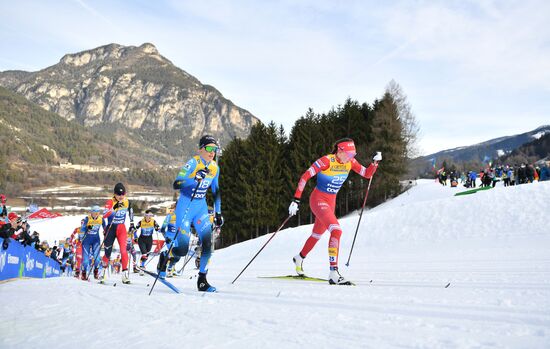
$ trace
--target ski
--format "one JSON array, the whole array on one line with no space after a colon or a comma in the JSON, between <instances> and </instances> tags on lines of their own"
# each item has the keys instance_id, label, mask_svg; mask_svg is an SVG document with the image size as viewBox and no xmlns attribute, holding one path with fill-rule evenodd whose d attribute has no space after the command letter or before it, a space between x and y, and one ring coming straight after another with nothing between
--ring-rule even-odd
<instances>
[{"instance_id":1,"label":"ski","mask_svg":"<svg viewBox=\"0 0 550 349\"><path fill-rule=\"evenodd\" d=\"M158 278L158 281L162 283L176 293L181 293L181 291L171 283L167 281L164 279ZM157 278L158 274L153 272L142 269L143 272L148 275L154 278Z\"/></svg>"},{"instance_id":2,"label":"ski","mask_svg":"<svg viewBox=\"0 0 550 349\"><path fill-rule=\"evenodd\" d=\"M285 276L260 276L257 278L273 279L294 280L312 281L317 282L328 282L328 279L317 278L315 277L311 277L304 275L303 276L297 275L287 275Z\"/></svg>"},{"instance_id":3,"label":"ski","mask_svg":"<svg viewBox=\"0 0 550 349\"><path fill-rule=\"evenodd\" d=\"M110 286L116 287L117 283L115 282L103 280L101 280L97 282L99 285Z\"/></svg>"}]
</instances>

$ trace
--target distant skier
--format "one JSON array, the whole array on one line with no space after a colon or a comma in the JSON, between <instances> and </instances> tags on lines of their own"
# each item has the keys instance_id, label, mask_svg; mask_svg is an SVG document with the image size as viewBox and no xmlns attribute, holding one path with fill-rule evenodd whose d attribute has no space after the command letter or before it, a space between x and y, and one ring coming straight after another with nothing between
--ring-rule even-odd
<instances>
[{"instance_id":1,"label":"distant skier","mask_svg":"<svg viewBox=\"0 0 550 349\"><path fill-rule=\"evenodd\" d=\"M137 241L141 253L140 264L140 268L144 269L147 260L153 244L153 235L152 237L154 231L159 231L159 224L155 221L154 216L151 210L147 210L143 219L139 222L136 227L136 231L141 229L139 237ZM142 270L139 274L143 275Z\"/></svg>"},{"instance_id":2,"label":"distant skier","mask_svg":"<svg viewBox=\"0 0 550 349\"><path fill-rule=\"evenodd\" d=\"M84 223L84 219L82 219L79 227L75 228L70 237L71 244L73 248L74 260L74 277L78 278L80 277L80 273L82 261L82 245L79 236L82 224Z\"/></svg>"},{"instance_id":3,"label":"distant skier","mask_svg":"<svg viewBox=\"0 0 550 349\"><path fill-rule=\"evenodd\" d=\"M165 246L168 248L168 244L173 240L176 234L177 228L177 219L175 211L177 203L171 205L168 213L163 222L162 226L160 230L164 237L166 242ZM174 273L175 264L179 261L185 250L186 249L184 244L180 245L182 246L176 245L172 248L172 252L170 256L168 256L166 274L161 274L161 277L172 277ZM162 253L160 258L166 258ZM179 240L179 234L178 237Z\"/></svg>"},{"instance_id":4,"label":"distant skier","mask_svg":"<svg viewBox=\"0 0 550 349\"><path fill-rule=\"evenodd\" d=\"M202 255L197 286L199 291L213 292L217 289L208 283L206 276L208 271L208 264L211 256L213 225L210 223L206 198L206 192L210 187L214 198L215 220L214 225L218 227L223 226L223 218L221 212L221 199L218 186L219 168L214 159L219 148L218 141L212 136L206 135L200 138L198 154L188 161L178 174L174 183L174 189L180 189L180 194L176 209L176 225L180 232L174 244L173 255L186 256L189 247L191 224L193 224L202 243ZM166 273L167 256L166 251L160 255L158 267L160 277L164 277Z\"/></svg>"},{"instance_id":5,"label":"distant skier","mask_svg":"<svg viewBox=\"0 0 550 349\"><path fill-rule=\"evenodd\" d=\"M100 214L100 207L96 205L91 207L89 215L83 219L79 234L79 240L81 241L82 249L82 261L81 280L88 280L89 276L87 273L89 269L90 261L93 263L93 274L95 279L99 279L99 272L100 260L99 256L100 240L100 229L106 230L106 222ZM95 260L91 261L91 259L96 256L98 257Z\"/></svg>"},{"instance_id":6,"label":"distant skier","mask_svg":"<svg viewBox=\"0 0 550 349\"><path fill-rule=\"evenodd\" d=\"M105 206L106 210L102 218L107 219L107 230L105 233L104 245L105 251L103 258L103 274L101 278L103 282L106 277L106 270L109 263L115 238L117 239L120 249L121 256L122 278L122 283L129 283L128 254L126 250L127 246L127 230L125 225L126 215L128 215L130 220L130 229L134 228L133 219L133 211L127 198L125 198L126 190L122 183L117 183L114 188L114 194L112 198L108 200Z\"/></svg>"},{"instance_id":7,"label":"distant skier","mask_svg":"<svg viewBox=\"0 0 550 349\"><path fill-rule=\"evenodd\" d=\"M137 267L137 252L134 246L137 242L137 230L135 227L131 226L127 233L126 249L130 264L130 258L132 262L132 268L134 273L138 273L139 271Z\"/></svg>"},{"instance_id":8,"label":"distant skier","mask_svg":"<svg viewBox=\"0 0 550 349\"><path fill-rule=\"evenodd\" d=\"M373 162L367 169L355 159L356 149L353 140L349 138L344 138L335 143L332 153L322 157L313 163L301 177L292 202L289 207L289 215L297 214L302 193L309 179L317 174L317 184L310 196L310 207L315 217L315 222L312 233L305 243L300 253L293 258L298 275L304 275L303 266L303 261L324 233L327 229L331 235L328 248L330 270L329 279L330 284L348 285L352 284L338 273L338 263L339 244L342 230L335 215L336 196L351 170L368 179L372 178L382 157L379 151L373 158Z\"/></svg>"}]
</instances>

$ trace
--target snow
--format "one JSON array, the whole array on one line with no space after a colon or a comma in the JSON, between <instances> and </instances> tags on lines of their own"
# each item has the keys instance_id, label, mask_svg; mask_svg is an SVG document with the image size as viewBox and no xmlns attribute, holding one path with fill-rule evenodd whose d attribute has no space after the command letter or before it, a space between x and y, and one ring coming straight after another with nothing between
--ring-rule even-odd
<instances>
[{"instance_id":1,"label":"snow","mask_svg":"<svg viewBox=\"0 0 550 349\"><path fill-rule=\"evenodd\" d=\"M211 261L209 281L221 291L215 295L196 292L196 271L188 267L184 277L170 279L184 294L177 295L161 284L157 284L152 296L147 296L152 277L131 274L133 285L121 285L119 275L110 276L117 286L105 286L64 277L44 280L18 280L0 285L2 298L0 330L0 348L54 347L59 348L98 348L109 342L109 346L215 348L550 348L550 231L546 204L550 195L550 181L506 188L500 187L471 195L454 197L457 188L443 187L431 181L421 181L403 195L364 213L349 268L345 266L358 218L356 213L340 220L344 233L341 240L340 267L342 275L356 282L357 286L331 286L325 283L263 279L257 277L293 274L292 256L298 252L310 233L311 225L281 230L233 286L232 281L270 236L265 236L216 251ZM325 278L328 274L327 232L303 263L308 275ZM41 229L72 231L70 216L41 223Z\"/></svg>"},{"instance_id":2,"label":"snow","mask_svg":"<svg viewBox=\"0 0 550 349\"><path fill-rule=\"evenodd\" d=\"M550 132L549 130L543 130L545 131L541 131L534 134L531 136L535 139L539 139L545 135Z\"/></svg>"}]
</instances>

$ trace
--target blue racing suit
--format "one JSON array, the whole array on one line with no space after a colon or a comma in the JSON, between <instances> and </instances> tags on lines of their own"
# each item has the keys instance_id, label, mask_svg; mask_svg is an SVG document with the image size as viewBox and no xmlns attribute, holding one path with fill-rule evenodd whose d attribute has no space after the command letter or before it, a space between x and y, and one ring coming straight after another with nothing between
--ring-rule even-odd
<instances>
[{"instance_id":1,"label":"blue racing suit","mask_svg":"<svg viewBox=\"0 0 550 349\"><path fill-rule=\"evenodd\" d=\"M190 159L177 175L176 180L180 189L180 194L175 211L176 219L176 224L175 228L180 230L172 251L173 256L177 257L185 256L188 251L192 224L196 231L202 246L202 251L200 269L200 273L207 273L212 247L212 223L209 216L208 207L206 200L206 192L210 187L214 198L214 208L216 213L221 213L221 197L219 191L218 181L219 177L219 168L215 160L208 163L198 155ZM197 183L195 176L197 172L204 169L208 171L206 176L197 187ZM194 193L194 199L192 199Z\"/></svg>"},{"instance_id":2,"label":"blue racing suit","mask_svg":"<svg viewBox=\"0 0 550 349\"><path fill-rule=\"evenodd\" d=\"M93 256L99 256L93 262L94 268L98 268L100 264L99 252L100 244L100 240L99 231L102 226L105 232L106 226L106 220L100 215L95 219L89 214L84 220L79 233L79 239L82 244L82 271L88 271L90 260Z\"/></svg>"}]
</instances>

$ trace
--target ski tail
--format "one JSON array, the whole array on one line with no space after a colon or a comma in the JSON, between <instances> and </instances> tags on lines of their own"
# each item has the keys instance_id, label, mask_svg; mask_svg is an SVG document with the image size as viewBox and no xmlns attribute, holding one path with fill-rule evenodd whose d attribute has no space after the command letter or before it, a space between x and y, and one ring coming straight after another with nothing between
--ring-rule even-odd
<instances>
[{"instance_id":1,"label":"ski tail","mask_svg":"<svg viewBox=\"0 0 550 349\"><path fill-rule=\"evenodd\" d=\"M162 283L169 288L174 292L178 294L182 292L175 286L171 283L167 281L164 279L158 278L159 279L157 281ZM156 278L158 277L158 274L144 269L142 269L143 272L148 275L154 278Z\"/></svg>"}]
</instances>

